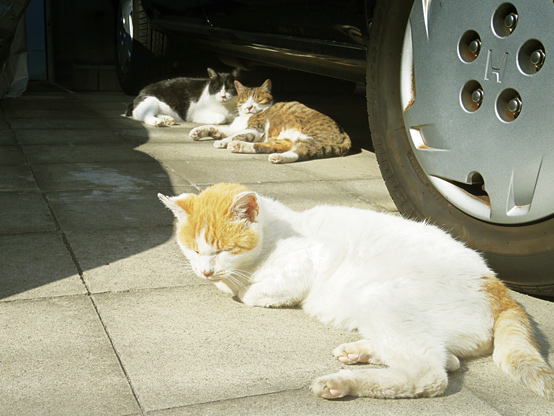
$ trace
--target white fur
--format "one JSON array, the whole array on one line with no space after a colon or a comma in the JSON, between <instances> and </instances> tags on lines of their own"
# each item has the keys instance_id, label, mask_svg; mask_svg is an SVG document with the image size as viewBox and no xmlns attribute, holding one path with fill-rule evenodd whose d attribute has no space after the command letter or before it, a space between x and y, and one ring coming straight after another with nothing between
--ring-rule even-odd
<instances>
[{"instance_id":1,"label":"white fur","mask_svg":"<svg viewBox=\"0 0 554 416\"><path fill-rule=\"evenodd\" d=\"M216 125L228 123L234 119L236 110L236 96L233 96L223 87L216 95L212 96L209 93L209 86L207 85L203 91L201 96L197 102L191 102L190 106L187 112L187 117L186 121L190 122L212 124Z\"/></svg>"},{"instance_id":2,"label":"white fur","mask_svg":"<svg viewBox=\"0 0 554 416\"><path fill-rule=\"evenodd\" d=\"M296 129L283 129L279 134L277 138L278 140L281 139L288 139L292 141L292 142L296 142L299 138L305 140L310 138L310 136L308 136L300 131ZM266 130L266 134L267 136L267 132Z\"/></svg>"},{"instance_id":3,"label":"white fur","mask_svg":"<svg viewBox=\"0 0 554 416\"><path fill-rule=\"evenodd\" d=\"M167 104L152 96L148 96L135 107L132 113L133 118L140 120L149 125L157 127L172 125L176 122L184 122L207 123L217 125L231 122L234 119L236 110L236 96L232 96L229 91L222 88L216 95L212 96L209 93L209 86L207 85L204 89L198 101L191 101L190 105L187 112L185 121L174 111Z\"/></svg>"},{"instance_id":4,"label":"white fur","mask_svg":"<svg viewBox=\"0 0 554 416\"><path fill-rule=\"evenodd\" d=\"M307 313L325 323L339 328L359 331L365 340L340 346L333 353L343 363L369 362L388 366L354 371L346 370L318 378L312 386L314 392L324 398L335 398L350 395L390 398L433 396L443 393L448 383L447 372L459 369L459 358L491 353L494 322L488 297L483 290L483 277L495 276L480 255L438 228L427 224L410 221L394 215L338 206L320 206L299 213L272 199L258 196L259 216L249 225L260 233L260 241L256 249L237 256L221 253L216 255L204 246L205 256L212 256L218 275L218 287L239 297L247 305L265 307L301 305ZM193 256L184 248L184 253L197 271L203 255Z\"/></svg>"},{"instance_id":5,"label":"white fur","mask_svg":"<svg viewBox=\"0 0 554 416\"><path fill-rule=\"evenodd\" d=\"M178 123L183 121L169 106L153 96L150 96L146 98L135 107L132 113L133 118L140 120L151 126L159 127L174 124L176 120Z\"/></svg>"},{"instance_id":6,"label":"white fur","mask_svg":"<svg viewBox=\"0 0 554 416\"><path fill-rule=\"evenodd\" d=\"M230 125L218 126L211 125L201 126L192 129L189 135L194 141L204 137L209 137L210 131L209 133L210 128L216 128L226 136L224 139L214 141L214 147L219 148L226 148L228 143L234 140L234 137L242 134L251 132L254 130L247 130L248 122L251 115L256 114L268 108L270 106L263 106L255 102L252 97L249 97L242 105L238 107L238 115Z\"/></svg>"}]
</instances>

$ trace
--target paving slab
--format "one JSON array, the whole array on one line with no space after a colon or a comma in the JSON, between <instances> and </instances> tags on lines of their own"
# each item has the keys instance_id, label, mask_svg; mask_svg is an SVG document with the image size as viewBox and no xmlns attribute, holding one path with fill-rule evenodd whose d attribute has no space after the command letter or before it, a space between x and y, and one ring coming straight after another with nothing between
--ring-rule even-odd
<instances>
[{"instance_id":1,"label":"paving slab","mask_svg":"<svg viewBox=\"0 0 554 416\"><path fill-rule=\"evenodd\" d=\"M489 359L482 359L475 363L468 364L470 370L465 373L463 379L463 385L482 401L494 408L501 414L505 416L527 416L550 415L554 414L554 407L552 403L537 396L527 389L515 383L495 365L490 357L486 357ZM554 354L550 354L548 358L552 365Z\"/></svg>"},{"instance_id":2,"label":"paving slab","mask_svg":"<svg viewBox=\"0 0 554 416\"><path fill-rule=\"evenodd\" d=\"M23 146L24 151L30 163L34 165L47 164L83 163L136 162L152 162L152 158L148 157L145 153L135 150L135 146L131 144L115 144L111 143L91 144L82 144L65 143L57 145L50 144L46 145L29 145Z\"/></svg>"},{"instance_id":3,"label":"paving slab","mask_svg":"<svg viewBox=\"0 0 554 416\"><path fill-rule=\"evenodd\" d=\"M189 140L188 136L190 129L198 125L199 124L187 123L183 123L173 126L160 128L148 126L143 123L133 120L136 124L131 128L121 128L117 129L117 134L130 140L134 141L143 140L146 135L149 143L179 143L186 142ZM204 142L203 140L198 143Z\"/></svg>"},{"instance_id":4,"label":"paving slab","mask_svg":"<svg viewBox=\"0 0 554 416\"><path fill-rule=\"evenodd\" d=\"M33 174L29 166L23 165L0 165L0 191L27 191L38 190Z\"/></svg>"},{"instance_id":5,"label":"paving slab","mask_svg":"<svg viewBox=\"0 0 554 416\"><path fill-rule=\"evenodd\" d=\"M20 299L31 299L47 297L63 296L88 293L81 280L76 266L61 235L55 232L50 233L28 233L22 234L0 235L0 296L0 300L5 301Z\"/></svg>"},{"instance_id":6,"label":"paving slab","mask_svg":"<svg viewBox=\"0 0 554 416\"><path fill-rule=\"evenodd\" d=\"M328 328L309 317L299 309L275 309L251 308L235 301L212 285L203 286L93 295L95 302L143 407L147 411L242 397L305 387L318 375L336 371L339 366L330 353L340 343L360 339L355 334Z\"/></svg>"},{"instance_id":7,"label":"paving slab","mask_svg":"<svg viewBox=\"0 0 554 416\"><path fill-rule=\"evenodd\" d=\"M173 234L173 227L171 225L163 227L132 229L116 229L82 232L70 232L67 237L82 271L89 290L93 293L110 292L156 288L184 286L195 286L208 283L190 275L190 266L179 249Z\"/></svg>"},{"instance_id":8,"label":"paving slab","mask_svg":"<svg viewBox=\"0 0 554 416\"><path fill-rule=\"evenodd\" d=\"M45 191L65 191L95 189L116 189L123 190L156 189L171 186L172 182L175 186L191 185L187 179L177 174L172 175L173 172L164 170L158 162L143 155L145 160L141 162L98 162L47 164L37 165L33 167L40 188Z\"/></svg>"},{"instance_id":9,"label":"paving slab","mask_svg":"<svg viewBox=\"0 0 554 416\"><path fill-rule=\"evenodd\" d=\"M267 157L263 155L256 155L259 159L253 160L251 155L234 155L238 157L234 160L220 161L216 166L213 162L214 159L196 160L192 159L186 162L170 160L162 162L162 166L169 172L175 173L179 177L183 179L187 179L196 185L211 184L222 182L255 183L259 183L268 182L272 183L283 182L291 183L300 182L317 178L310 174L300 175L292 167L285 165L274 165L267 161ZM213 149L215 152L219 149Z\"/></svg>"},{"instance_id":10,"label":"paving slab","mask_svg":"<svg viewBox=\"0 0 554 416\"><path fill-rule=\"evenodd\" d=\"M389 212L398 212L398 210L391 198L384 181L381 177L373 179L362 179L344 180L339 182L338 185L343 192L354 194L359 196L361 199L366 201L373 206L377 206Z\"/></svg>"},{"instance_id":11,"label":"paving slab","mask_svg":"<svg viewBox=\"0 0 554 416\"><path fill-rule=\"evenodd\" d=\"M5 121L0 118L0 146L9 145L14 145L17 143L15 139L15 135L13 131L9 130L8 131L8 126L6 121Z\"/></svg>"},{"instance_id":12,"label":"paving slab","mask_svg":"<svg viewBox=\"0 0 554 416\"><path fill-rule=\"evenodd\" d=\"M359 152L342 157L326 159L311 160L291 165L296 170L307 175L314 175L321 179L333 181L340 180L363 179L380 179L381 175L375 159L375 155L365 150L360 150Z\"/></svg>"},{"instance_id":13,"label":"paving slab","mask_svg":"<svg viewBox=\"0 0 554 416\"><path fill-rule=\"evenodd\" d=\"M85 119L77 118L62 117L55 119L39 118L29 119L31 118L14 117L10 119L10 124L14 130L31 129L81 129L90 130L98 127L98 121L93 118L89 118Z\"/></svg>"},{"instance_id":14,"label":"paving slab","mask_svg":"<svg viewBox=\"0 0 554 416\"><path fill-rule=\"evenodd\" d=\"M159 187L155 190L118 189L108 190L97 190L93 189L86 191L56 192L47 194L48 199L55 213L61 227L65 232L72 231L109 230L127 228L147 228L160 225L170 225L173 221L173 215L160 202L157 196L158 190L162 192L172 189ZM191 193L197 189L190 188Z\"/></svg>"},{"instance_id":15,"label":"paving slab","mask_svg":"<svg viewBox=\"0 0 554 416\"><path fill-rule=\"evenodd\" d=\"M336 416L340 415L357 416L368 415L391 416L411 416L415 415L436 416L454 415L459 416L502 416L499 412L467 391L463 390L453 395L430 399L402 400L348 399L333 401L326 401L313 396L307 388L300 389L235 399L150 412L146 413L150 416L217 416L221 415L232 416Z\"/></svg>"},{"instance_id":16,"label":"paving slab","mask_svg":"<svg viewBox=\"0 0 554 416\"><path fill-rule=\"evenodd\" d=\"M308 209L323 203L331 205L342 205L366 209L370 208L383 211L384 209L377 203L372 204L362 198L359 194L346 192L343 188L343 181L336 182L317 180L308 180L292 184L286 182L276 183L244 183L251 189L263 195L276 199L297 210L303 210Z\"/></svg>"},{"instance_id":17,"label":"paving slab","mask_svg":"<svg viewBox=\"0 0 554 416\"><path fill-rule=\"evenodd\" d=\"M248 154L237 155L230 152L225 149L216 149L213 145L213 141L199 141L195 142L188 138L188 131L191 129L182 129L186 134L186 138L182 139L177 138L173 141L167 142L150 141L137 147L137 150L143 152L160 161L167 162L171 161L188 162L192 160L199 161L230 161L237 162L239 156L241 161L248 160L260 161L268 159L262 155Z\"/></svg>"},{"instance_id":18,"label":"paving slab","mask_svg":"<svg viewBox=\"0 0 554 416\"><path fill-rule=\"evenodd\" d=\"M56 224L45 200L41 194L37 192L2 192L0 195L0 205L2 208L2 215L0 215L0 234L7 234L33 232L50 231L56 230Z\"/></svg>"},{"instance_id":19,"label":"paving slab","mask_svg":"<svg viewBox=\"0 0 554 416\"><path fill-rule=\"evenodd\" d=\"M17 141L22 145L65 145L88 144L97 144L106 143L110 144L123 143L128 143L132 141L131 138L127 137L108 127L97 126L96 128L87 130L81 129L56 128L54 129L35 129L31 128L17 131ZM139 141L135 135L133 141L143 142L148 140L147 132L144 132Z\"/></svg>"},{"instance_id":20,"label":"paving slab","mask_svg":"<svg viewBox=\"0 0 554 416\"><path fill-rule=\"evenodd\" d=\"M73 416L126 415L140 411L124 373L90 299L84 296L45 299L34 301L0 302L0 331L2 338L0 352L0 414L14 416L45 415Z\"/></svg>"},{"instance_id":21,"label":"paving slab","mask_svg":"<svg viewBox=\"0 0 554 416\"><path fill-rule=\"evenodd\" d=\"M0 146L0 165L4 166L13 165L20 165L25 164L26 160L25 161L25 156L22 151L18 146L12 145L6 145L4 146Z\"/></svg>"}]
</instances>

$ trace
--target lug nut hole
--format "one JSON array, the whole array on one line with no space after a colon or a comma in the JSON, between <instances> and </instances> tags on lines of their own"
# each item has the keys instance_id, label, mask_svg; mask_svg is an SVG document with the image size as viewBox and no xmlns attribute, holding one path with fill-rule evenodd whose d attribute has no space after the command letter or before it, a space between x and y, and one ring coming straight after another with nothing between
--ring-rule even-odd
<instances>
[{"instance_id":1,"label":"lug nut hole","mask_svg":"<svg viewBox=\"0 0 554 416\"><path fill-rule=\"evenodd\" d=\"M531 39L523 44L518 52L517 61L518 66L521 72L527 75L534 75L542 68L546 58L546 51L544 46L539 40Z\"/></svg>"},{"instance_id":2,"label":"lug nut hole","mask_svg":"<svg viewBox=\"0 0 554 416\"><path fill-rule=\"evenodd\" d=\"M522 110L523 104L521 97L517 91L513 89L506 89L499 95L496 104L496 112L498 117L503 121L508 123L513 121L517 119L520 115Z\"/></svg>"},{"instance_id":3,"label":"lug nut hole","mask_svg":"<svg viewBox=\"0 0 554 416\"><path fill-rule=\"evenodd\" d=\"M481 50L481 39L477 32L470 30L462 35L458 44L458 54L460 59L464 62L469 63L474 61L478 57Z\"/></svg>"},{"instance_id":4,"label":"lug nut hole","mask_svg":"<svg viewBox=\"0 0 554 416\"><path fill-rule=\"evenodd\" d=\"M472 80L467 82L464 86L461 91L460 98L460 103L463 109L469 112L473 112L477 111L480 107L483 101L484 97L484 93L481 84L474 80Z\"/></svg>"},{"instance_id":5,"label":"lug nut hole","mask_svg":"<svg viewBox=\"0 0 554 416\"><path fill-rule=\"evenodd\" d=\"M493 30L497 36L502 37L506 37L513 33L517 26L519 17L518 12L514 5L510 3L504 3L498 7L494 13L492 20L492 24Z\"/></svg>"}]
</instances>

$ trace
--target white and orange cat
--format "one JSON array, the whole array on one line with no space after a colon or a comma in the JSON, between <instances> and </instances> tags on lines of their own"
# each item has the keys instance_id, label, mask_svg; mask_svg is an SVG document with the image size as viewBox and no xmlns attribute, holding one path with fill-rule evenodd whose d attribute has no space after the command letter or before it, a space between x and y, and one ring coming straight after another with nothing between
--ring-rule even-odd
<instances>
[{"instance_id":1,"label":"white and orange cat","mask_svg":"<svg viewBox=\"0 0 554 416\"><path fill-rule=\"evenodd\" d=\"M481 256L436 227L384 213L338 206L318 206L300 213L237 184L217 184L198 194L184 194L174 197L158 196L177 218L176 233L178 243L198 276L214 283L219 289L237 296L247 305L265 307L301 305L308 314L338 328L359 331L364 338L358 342L343 344L334 350L335 357L346 365L367 362L385 366L354 371L345 370L318 378L312 383L312 392L328 400L349 395L379 398L408 398L437 396L444 392L448 383L448 372L460 368L460 358L492 353L494 362L512 378L546 399L554 400L554 373L538 351L528 317L485 263Z\"/></svg>"},{"instance_id":2,"label":"white and orange cat","mask_svg":"<svg viewBox=\"0 0 554 416\"><path fill-rule=\"evenodd\" d=\"M273 104L271 93L271 80L266 80L261 87L249 88L236 81L238 116L230 126L219 126L211 125L198 127L189 132L194 141L207 136L217 139L214 143L215 148L226 148L233 153L261 153L268 154L268 160L272 163L288 163L305 160L338 156L345 156L351 148L351 141L347 133L331 118L296 101Z\"/></svg>"}]
</instances>

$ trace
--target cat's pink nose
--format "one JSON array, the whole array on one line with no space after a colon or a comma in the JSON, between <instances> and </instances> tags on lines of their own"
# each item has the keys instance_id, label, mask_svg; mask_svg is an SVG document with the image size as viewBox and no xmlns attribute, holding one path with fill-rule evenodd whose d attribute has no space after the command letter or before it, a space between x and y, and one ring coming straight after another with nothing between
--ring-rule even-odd
<instances>
[{"instance_id":1,"label":"cat's pink nose","mask_svg":"<svg viewBox=\"0 0 554 416\"><path fill-rule=\"evenodd\" d=\"M206 270L202 271L202 274L207 278L211 277L213 275L213 271L209 270Z\"/></svg>"}]
</instances>

